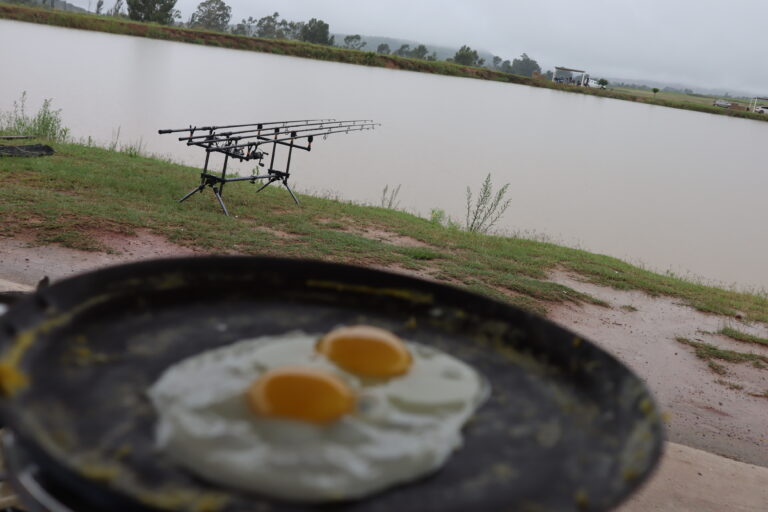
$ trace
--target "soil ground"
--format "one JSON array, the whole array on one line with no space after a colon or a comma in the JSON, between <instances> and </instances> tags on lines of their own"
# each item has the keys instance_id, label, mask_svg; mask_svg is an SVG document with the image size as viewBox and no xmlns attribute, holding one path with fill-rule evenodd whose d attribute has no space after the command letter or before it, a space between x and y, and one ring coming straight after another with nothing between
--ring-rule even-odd
<instances>
[{"instance_id":1,"label":"soil ground","mask_svg":"<svg viewBox=\"0 0 768 512\"><path fill-rule=\"evenodd\" d=\"M694 348L675 340L682 337L732 350L768 355L768 347L734 341L716 333L725 326L768 339L768 324L744 324L735 319L702 313L667 297L652 297L642 292L616 290L584 282L577 276L556 272L549 276L551 280L606 301L610 306L555 304L548 309L549 318L595 342L637 372L651 387L660 406L667 413L669 442L661 466L646 486L621 508L620 512L661 511L765 511L768 507L768 409L768 371L746 363L736 364L722 362L726 375L713 374L706 361L695 357ZM103 266L161 257L203 255L207 253L171 243L161 237L140 231L136 236L108 234L100 239L109 252L86 252L55 246L35 246L23 238L0 238L0 291L32 289L45 275L53 281Z\"/></svg>"},{"instance_id":2,"label":"soil ground","mask_svg":"<svg viewBox=\"0 0 768 512\"><path fill-rule=\"evenodd\" d=\"M734 351L759 354L768 357L768 346L740 342L716 333L726 326L764 338L768 338L768 326L761 324L748 324L731 318L699 312L669 297L652 297L642 292L615 290L579 281L577 277L555 272L551 277L554 281L608 302L611 308L592 305L558 304L549 308L548 318L592 340L626 364L646 381L668 419L668 437L672 441L744 462L768 467L768 396L762 396L768 389L768 368L757 368L748 362L737 364L720 361L726 374L712 372L707 362L695 356L694 348L675 340L680 337Z\"/></svg>"}]
</instances>

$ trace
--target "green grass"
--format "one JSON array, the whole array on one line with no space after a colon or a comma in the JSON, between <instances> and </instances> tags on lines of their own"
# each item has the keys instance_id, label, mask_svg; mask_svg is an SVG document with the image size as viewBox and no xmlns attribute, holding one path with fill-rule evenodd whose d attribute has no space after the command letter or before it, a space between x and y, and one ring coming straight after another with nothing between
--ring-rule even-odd
<instances>
[{"instance_id":1,"label":"green grass","mask_svg":"<svg viewBox=\"0 0 768 512\"><path fill-rule=\"evenodd\" d=\"M606 90L554 83L550 81L505 73L484 68L465 66L443 61L428 61L374 53L369 51L353 50L288 40L271 40L203 30L136 22L128 19L21 6L0 1L0 18L87 30L236 49L370 66L513 83L577 93L664 106L669 107L764 121L768 121L768 116L749 112L714 107L710 97L703 101L697 96L661 92L654 96L650 91L632 89L610 88Z\"/></svg>"},{"instance_id":2,"label":"green grass","mask_svg":"<svg viewBox=\"0 0 768 512\"><path fill-rule=\"evenodd\" d=\"M768 363L768 356L752 353L747 353L722 349L713 345L701 342L697 342L683 337L676 337L677 341L694 348L696 356L707 362L712 370L721 375L727 373L724 367L712 360L716 359L732 363L737 363L752 362L754 366L761 368L765 368L765 364Z\"/></svg>"},{"instance_id":3,"label":"green grass","mask_svg":"<svg viewBox=\"0 0 768 512\"><path fill-rule=\"evenodd\" d=\"M211 252L310 258L356 264L421 270L435 278L500 299L536 313L545 313L549 305L562 302L606 304L590 296L547 280L548 273L557 269L579 274L592 282L622 289L639 289L655 295L669 295L685 300L700 310L732 315L743 311L750 320L768 322L768 297L719 289L645 271L614 258L529 239L471 233L429 221L404 212L300 194L301 208L296 207L285 190L272 186L257 195L254 187L246 183L229 184L224 192L228 208L237 218L223 216L209 189L180 204L175 201L199 183L199 170L138 155L133 147L119 152L90 146L47 142L55 148L55 156L36 158L2 158L0 177L4 184L0 191L0 237L27 237L39 244L55 243L84 250L105 250L104 233L130 234L145 229L183 246L198 247ZM417 247L391 244L359 234L365 229L384 231L421 242Z\"/></svg>"},{"instance_id":4,"label":"green grass","mask_svg":"<svg viewBox=\"0 0 768 512\"><path fill-rule=\"evenodd\" d=\"M768 339L748 334L737 330L730 327L723 327L718 333L731 338L735 340L744 342L757 344L761 345L768 346Z\"/></svg>"},{"instance_id":5,"label":"green grass","mask_svg":"<svg viewBox=\"0 0 768 512\"><path fill-rule=\"evenodd\" d=\"M724 375L728 374L727 368L723 365L716 362L711 359L707 361L708 367L715 373L716 373L720 375Z\"/></svg>"},{"instance_id":6,"label":"green grass","mask_svg":"<svg viewBox=\"0 0 768 512\"><path fill-rule=\"evenodd\" d=\"M744 386L739 384L724 380L725 379L718 379L717 378L716 383L720 384L730 389L735 390L743 390Z\"/></svg>"}]
</instances>

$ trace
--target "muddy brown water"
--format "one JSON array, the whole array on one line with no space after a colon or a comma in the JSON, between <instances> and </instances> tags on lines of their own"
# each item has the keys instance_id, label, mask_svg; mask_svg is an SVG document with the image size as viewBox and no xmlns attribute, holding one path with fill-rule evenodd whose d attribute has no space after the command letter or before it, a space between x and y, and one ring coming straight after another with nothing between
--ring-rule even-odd
<instances>
[{"instance_id":1,"label":"muddy brown water","mask_svg":"<svg viewBox=\"0 0 768 512\"><path fill-rule=\"evenodd\" d=\"M0 110L9 111L22 92L27 90L29 111L34 113L44 98L51 98L76 139L91 137L101 145L141 144L145 151L197 166L203 163L202 151L183 146L173 136L156 134L162 128L306 118L373 119L383 124L377 131L334 136L316 142L312 152L294 154L292 179L299 190L379 205L384 187L402 185L397 200L399 207L426 217L436 208L463 222L467 185L476 190L489 172L497 184L510 183L511 206L499 224L502 231L544 235L557 242L619 257L650 268L750 290L768 289L768 271L764 255L768 252L765 156L761 145L768 135L766 123L507 84L350 65L114 35L0 20L0 56L4 65L0 87ZM181 196L196 185L193 175L174 192ZM194 201L213 199L197 197L182 207L194 208ZM248 174L253 166L241 165L238 171Z\"/></svg>"}]
</instances>

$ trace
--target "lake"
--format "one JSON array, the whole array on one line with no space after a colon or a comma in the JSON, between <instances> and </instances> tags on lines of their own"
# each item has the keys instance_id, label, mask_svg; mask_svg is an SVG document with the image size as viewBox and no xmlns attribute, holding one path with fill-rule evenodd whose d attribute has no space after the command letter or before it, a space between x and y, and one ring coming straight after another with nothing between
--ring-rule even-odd
<instances>
[{"instance_id":1,"label":"lake","mask_svg":"<svg viewBox=\"0 0 768 512\"><path fill-rule=\"evenodd\" d=\"M4 67L0 81L0 110L8 111L26 90L29 112L35 112L44 98L51 98L75 138L93 137L100 145L141 143L145 151L196 166L203 165L203 151L180 144L173 135L157 135L157 129L307 118L372 119L383 124L374 131L337 135L314 142L312 153L294 152L291 178L297 190L379 205L384 187L400 187L398 207L428 218L432 209L442 209L455 220L464 222L466 187L476 190L489 172L495 185L510 183L511 206L497 227L503 232L527 234L619 258L648 268L749 290L768 290L768 191L768 175L761 148L768 135L768 123L509 84L359 66L169 42L0 20L0 57ZM197 185L195 175L179 185L178 196ZM239 172L248 173L253 165L240 165Z\"/></svg>"}]
</instances>

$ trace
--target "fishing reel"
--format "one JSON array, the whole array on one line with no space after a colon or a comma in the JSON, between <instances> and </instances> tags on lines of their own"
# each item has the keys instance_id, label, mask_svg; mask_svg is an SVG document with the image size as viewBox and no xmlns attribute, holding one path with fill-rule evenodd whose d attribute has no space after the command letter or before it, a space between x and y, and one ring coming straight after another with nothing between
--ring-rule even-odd
<instances>
[{"instance_id":1,"label":"fishing reel","mask_svg":"<svg viewBox=\"0 0 768 512\"><path fill-rule=\"evenodd\" d=\"M263 158L269 153L261 151L254 149L248 153L247 158L249 160L258 159L257 165L264 168Z\"/></svg>"}]
</instances>

